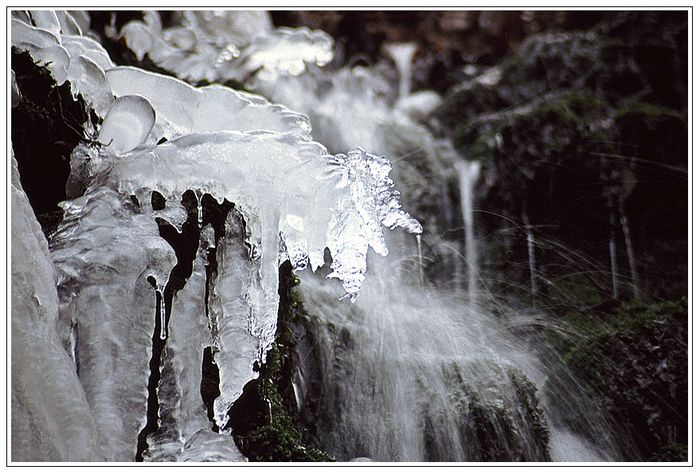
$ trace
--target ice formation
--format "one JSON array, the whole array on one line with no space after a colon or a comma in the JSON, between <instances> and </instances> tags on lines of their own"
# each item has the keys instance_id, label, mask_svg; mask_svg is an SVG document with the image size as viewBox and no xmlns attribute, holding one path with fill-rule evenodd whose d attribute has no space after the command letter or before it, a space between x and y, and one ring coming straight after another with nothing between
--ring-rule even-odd
<instances>
[{"instance_id":1,"label":"ice formation","mask_svg":"<svg viewBox=\"0 0 700 474\"><path fill-rule=\"evenodd\" d=\"M98 138L98 142L118 155L130 151L145 142L155 123L156 113L148 100L140 96L129 95L120 97L112 103L101 126Z\"/></svg>"},{"instance_id":2,"label":"ice formation","mask_svg":"<svg viewBox=\"0 0 700 474\"><path fill-rule=\"evenodd\" d=\"M262 363L275 335L278 304L278 267L287 258L296 270L323 266L326 247L333 258L330 277L340 279L347 298L355 299L363 282L368 248L384 256L388 252L382 228L402 227L412 233L421 233L421 225L402 210L391 178L389 160L354 147L346 154L330 155L324 146L312 140L309 119L261 97L220 86L195 88L180 80L130 67L115 67L100 44L80 35L84 18L80 14L19 12L12 21L12 44L49 68L58 83L69 81L74 95L80 94L104 121L99 125L85 124L86 133L96 140L79 145L73 152L63 220L50 241L50 261L46 250L29 248L17 255L42 256L43 280L26 287L13 262L13 287L36 288L34 296L13 291L13 310L41 300L50 312L41 326L52 340L33 355L45 371L64 371L57 396L35 404L19 399L41 389L42 380L20 361L23 355L13 352L13 408L23 419L12 454L17 459L128 461L141 454L148 460L242 459L229 435L214 432L198 393L202 347L211 347L222 378L212 420L218 430L227 425L229 409L247 382L256 377L255 364ZM294 38L314 36L308 30L283 30L251 42L243 58L258 69L297 71L300 63L330 59L315 49L296 48ZM145 432L151 355L161 372L158 388L159 419L157 431L148 434L146 452L137 452L137 439ZM174 227L173 240L193 233L199 249L180 288L173 281L185 256L162 232ZM42 445L42 425L55 437L74 426L42 411L46 407L84 422L65 444ZM217 237L203 203L207 195L221 206L233 203ZM272 53L277 45L298 50L293 62L279 62ZM187 223L191 215L184 198L193 191L196 197L195 230ZM30 330L15 330L16 315L13 319L13 351ZM17 213L35 224L31 234L43 240L29 208ZM219 270L212 276L205 271L208 255L213 254ZM58 398L69 395L78 401L63 409ZM162 207L151 204L156 193L165 198ZM154 350L157 338L165 341L162 353ZM15 233L13 219L13 244L27 238ZM132 42L146 49L148 41ZM61 353L49 361L51 350Z\"/></svg>"},{"instance_id":3,"label":"ice formation","mask_svg":"<svg viewBox=\"0 0 700 474\"><path fill-rule=\"evenodd\" d=\"M60 299L59 335L68 347L71 335L74 339L75 369L96 419L98 444L106 461L133 460L138 435L144 423L152 336L154 328L154 314L157 309L156 298L147 278L152 277L158 286L165 286L171 269L176 262L173 250L159 235L157 225L149 216L142 214L129 198L109 188L101 187L79 198L64 204L65 213L64 220L51 242L52 259L59 274L58 288Z\"/></svg>"},{"instance_id":4,"label":"ice formation","mask_svg":"<svg viewBox=\"0 0 700 474\"><path fill-rule=\"evenodd\" d=\"M279 75L298 75L311 63L322 67L333 59L333 40L325 33L304 28L273 28L266 12L252 11L185 11L178 14L180 23L164 29L158 12L146 12L143 21L133 20L122 28L120 35L139 60L147 56L156 64L183 79L194 81L206 80L210 82L234 80L242 83L253 75L258 75L267 80L273 80Z\"/></svg>"},{"instance_id":5,"label":"ice formation","mask_svg":"<svg viewBox=\"0 0 700 474\"><path fill-rule=\"evenodd\" d=\"M16 461L60 461L101 460L95 453L97 448L96 421L69 355L61 343L55 329L59 314L59 300L56 288L56 274L51 261L47 243L20 182L17 163L12 155L11 202L12 309L11 328L11 398L11 460Z\"/></svg>"}]
</instances>

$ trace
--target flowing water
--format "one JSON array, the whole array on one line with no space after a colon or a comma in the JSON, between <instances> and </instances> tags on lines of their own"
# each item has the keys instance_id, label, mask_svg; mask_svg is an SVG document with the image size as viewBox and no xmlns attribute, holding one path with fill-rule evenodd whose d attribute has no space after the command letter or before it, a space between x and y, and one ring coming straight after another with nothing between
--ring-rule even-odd
<instances>
[{"instance_id":1,"label":"flowing water","mask_svg":"<svg viewBox=\"0 0 700 474\"><path fill-rule=\"evenodd\" d=\"M477 247L475 239L473 211L474 203L474 192L480 172L480 162L466 162L461 160L456 163L456 167L459 181L461 204L461 208L464 224L465 252L465 257L467 268L467 278L469 301L473 303L477 301L478 262Z\"/></svg>"},{"instance_id":2,"label":"flowing water","mask_svg":"<svg viewBox=\"0 0 700 474\"><path fill-rule=\"evenodd\" d=\"M366 457L379 461L598 461L616 459L615 447L603 434L608 428L598 408L567 401L580 394L580 385L568 374L554 385L556 394L547 394L546 384L555 374L556 361L529 346L527 338L515 336L507 327L514 322L498 315L484 293L479 291L479 251L474 228L475 195L479 185L480 163L459 160L450 148L434 161L450 162L459 190L457 215L462 214L464 265L454 265L456 275L451 279L463 282L457 289L445 290L424 277L424 265L432 265L424 258L421 237L414 245L399 236L391 236L389 262L370 258L365 287L353 304L337 300L337 287L308 272L301 273L303 301L310 318L296 327L300 365L294 388L302 415L324 447L340 461ZM407 125L407 116L379 101L375 108L380 128L348 109L341 117L346 127L335 127L338 142L346 141L343 130L353 135L366 130L374 143L389 144L387 152L392 157L392 136L410 136L416 125ZM409 98L411 58L415 50L402 44L389 48L388 53L396 65L400 75L399 99ZM395 160L393 174L399 188L411 192L436 186L411 170L415 162ZM528 228L528 245L533 295L536 290L535 275L534 235ZM425 242L440 242L439 228L424 231ZM338 82L329 97L352 97ZM583 420L574 432L562 419L568 416ZM436 149L437 139L429 135L423 149ZM438 201L454 206L447 195L438 197ZM435 273L448 275L451 270L446 267Z\"/></svg>"},{"instance_id":3,"label":"flowing water","mask_svg":"<svg viewBox=\"0 0 700 474\"><path fill-rule=\"evenodd\" d=\"M483 306L470 304L467 295L426 288L422 290L370 267L366 289L352 306L339 303L333 298L334 288L313 275L302 275L302 291L309 321L300 333L300 371L305 377L303 385L315 389L302 395L301 404L317 423L319 438L325 448L341 461L364 456L380 461L595 461L611 459L612 453L607 446L593 447L581 437L562 427L552 425L551 420L559 408L548 404L540 396L550 371L548 365L511 334L499 320Z\"/></svg>"}]
</instances>

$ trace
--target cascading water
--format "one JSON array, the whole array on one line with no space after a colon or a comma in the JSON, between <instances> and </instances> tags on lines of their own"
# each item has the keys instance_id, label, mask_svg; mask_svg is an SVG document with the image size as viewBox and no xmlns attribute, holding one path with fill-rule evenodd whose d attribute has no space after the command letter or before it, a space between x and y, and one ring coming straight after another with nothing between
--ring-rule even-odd
<instances>
[{"instance_id":1,"label":"cascading water","mask_svg":"<svg viewBox=\"0 0 700 474\"><path fill-rule=\"evenodd\" d=\"M399 98L404 98L408 96L410 92L412 75L412 69L411 64L417 48L416 44L410 43L395 43L387 46L387 53L395 63L399 76L398 94Z\"/></svg>"},{"instance_id":2,"label":"cascading water","mask_svg":"<svg viewBox=\"0 0 700 474\"><path fill-rule=\"evenodd\" d=\"M618 210L620 218L620 224L622 228L625 244L625 248L627 256L633 292L636 297L640 297L641 294L639 286L639 277L637 269L637 265L629 222L625 212L621 197L618 201Z\"/></svg>"},{"instance_id":3,"label":"cascading water","mask_svg":"<svg viewBox=\"0 0 700 474\"><path fill-rule=\"evenodd\" d=\"M566 428L552 423L558 409L540 398L545 380L551 375L550 368L511 334L482 306L470 304L466 295L429 288L420 289L373 266L371 261L367 281L369 291L362 293L353 306L343 306L332 299L333 288L313 275L302 275L301 291L308 318L297 330L301 373L306 375L302 385L315 388L306 392L301 401L303 415L314 426L324 448L342 461L365 456L378 461L596 461L613 458L607 446L594 446Z\"/></svg>"},{"instance_id":4,"label":"cascading water","mask_svg":"<svg viewBox=\"0 0 700 474\"><path fill-rule=\"evenodd\" d=\"M479 162L472 162L468 163L460 160L455 163L459 184L461 203L461 208L464 224L465 252L465 257L467 268L467 284L469 299L470 303L477 303L478 262L477 248L475 240L473 211L474 197L474 190L478 179L481 166Z\"/></svg>"}]
</instances>

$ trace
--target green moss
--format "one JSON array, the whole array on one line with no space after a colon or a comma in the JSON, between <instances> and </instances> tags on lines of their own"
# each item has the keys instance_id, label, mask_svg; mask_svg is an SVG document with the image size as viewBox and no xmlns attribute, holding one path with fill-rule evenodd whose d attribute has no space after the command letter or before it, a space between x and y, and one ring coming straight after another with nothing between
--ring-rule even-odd
<instances>
[{"instance_id":1,"label":"green moss","mask_svg":"<svg viewBox=\"0 0 700 474\"><path fill-rule=\"evenodd\" d=\"M605 113L605 104L594 93L587 89L580 89L568 92L556 100L551 102L547 102L533 110L529 117L536 119L555 120L565 124L580 125L587 123L587 118L593 115Z\"/></svg>"},{"instance_id":2,"label":"green moss","mask_svg":"<svg viewBox=\"0 0 700 474\"><path fill-rule=\"evenodd\" d=\"M642 101L632 101L625 104L619 109L615 113L614 117L616 121L627 119L631 117L640 118L650 124L661 121L673 120L677 120L686 125L686 116L680 111Z\"/></svg>"},{"instance_id":3,"label":"green moss","mask_svg":"<svg viewBox=\"0 0 700 474\"><path fill-rule=\"evenodd\" d=\"M473 362L468 368L454 363L443 366L443 375L448 380L450 408L442 413L429 406L437 402L440 408L445 402L445 393L436 393L432 387L421 380L416 381L421 390L424 406L423 414L424 418L425 454L428 461L445 461L451 452L442 448L453 441L446 434L443 417L456 422L466 459L473 462L549 461L550 457L548 449L549 429L537 396L537 389L520 370L510 367L503 367L493 361L483 360Z\"/></svg>"},{"instance_id":4,"label":"green moss","mask_svg":"<svg viewBox=\"0 0 700 474\"><path fill-rule=\"evenodd\" d=\"M465 149L464 155L470 160L477 160L486 159L490 157L493 149L492 144L493 140L490 139L484 135L479 137Z\"/></svg>"},{"instance_id":5,"label":"green moss","mask_svg":"<svg viewBox=\"0 0 700 474\"><path fill-rule=\"evenodd\" d=\"M536 395L536 389L523 373L510 367L506 372L510 386L508 391L504 392L500 390L491 393L480 391L468 390L468 417L474 437L475 447L473 461L484 462L529 461L537 460L542 461L550 460L548 451L549 431L544 414Z\"/></svg>"},{"instance_id":6,"label":"green moss","mask_svg":"<svg viewBox=\"0 0 700 474\"><path fill-rule=\"evenodd\" d=\"M681 462L688 461L688 446L684 444L671 443L664 446L657 451L649 460L651 462Z\"/></svg>"}]
</instances>

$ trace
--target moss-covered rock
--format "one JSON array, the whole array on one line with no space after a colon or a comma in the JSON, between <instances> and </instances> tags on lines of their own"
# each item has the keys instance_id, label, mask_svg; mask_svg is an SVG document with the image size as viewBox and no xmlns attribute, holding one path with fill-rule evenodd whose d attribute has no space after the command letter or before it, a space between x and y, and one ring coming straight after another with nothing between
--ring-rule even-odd
<instances>
[{"instance_id":1,"label":"moss-covered rock","mask_svg":"<svg viewBox=\"0 0 700 474\"><path fill-rule=\"evenodd\" d=\"M658 298L675 299L687 293L687 12L617 12L585 31L563 32L551 31L528 37L514 54L480 75L452 88L438 114L465 159L482 161L482 176L476 196L480 231L489 235L489 248L482 249L483 273L494 275L490 286L495 293L529 300L530 256L526 239L533 236L538 305L598 304L616 295L622 299L642 293ZM615 265L611 263L610 239L616 244ZM613 291L611 271L616 271L617 292Z\"/></svg>"},{"instance_id":2,"label":"moss-covered rock","mask_svg":"<svg viewBox=\"0 0 700 474\"><path fill-rule=\"evenodd\" d=\"M626 460L637 461L663 458L667 460L682 461L687 460L679 454L683 451L672 446L686 446L688 430L688 401L687 302L683 299L679 301L652 304L637 302L624 304L611 314L600 313L591 315L572 313L560 324L557 332L550 331L549 341L556 347L556 351L564 354L563 365L548 382L546 390L555 393L563 391L559 385L572 376L582 382L583 395L606 412L614 422L617 438L631 440L630 445L620 444ZM576 419L568 419L569 424L575 427Z\"/></svg>"},{"instance_id":3,"label":"moss-covered rock","mask_svg":"<svg viewBox=\"0 0 700 474\"><path fill-rule=\"evenodd\" d=\"M441 421L441 415L456 419L465 459L472 462L506 462L549 461L549 428L537 395L537 390L530 380L519 370L512 367L502 367L492 361L475 361L472 367L462 368L455 365L444 368L445 375L451 382L448 395L453 408L447 413L441 413L429 406L445 394L432 393L435 388L423 385L424 408L424 434L426 459L430 461L444 461L453 453L445 451L445 446L449 446L449 433ZM465 374L474 373L478 378L467 380Z\"/></svg>"}]
</instances>

